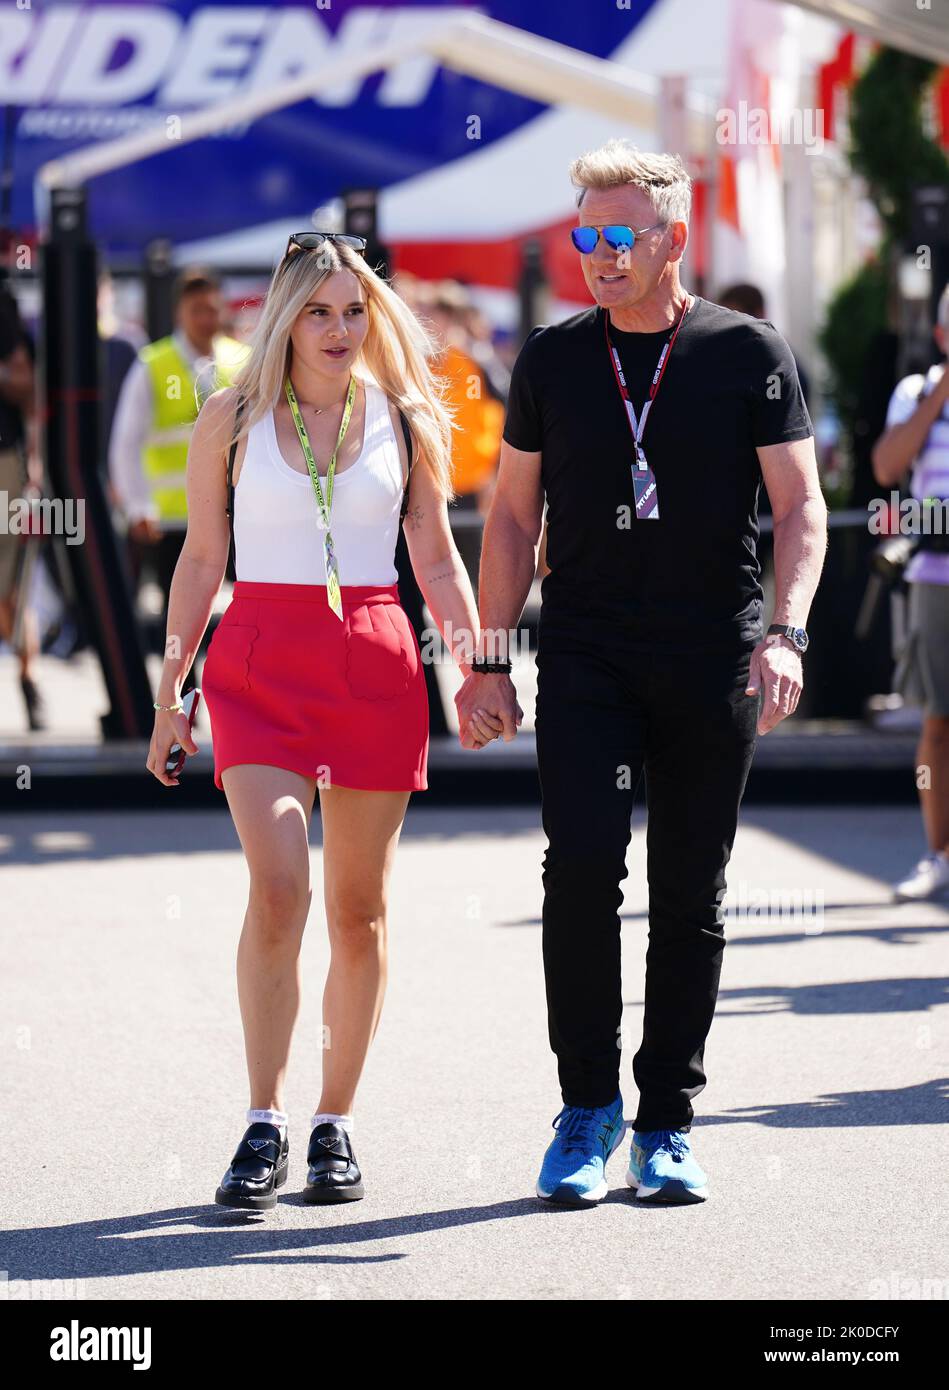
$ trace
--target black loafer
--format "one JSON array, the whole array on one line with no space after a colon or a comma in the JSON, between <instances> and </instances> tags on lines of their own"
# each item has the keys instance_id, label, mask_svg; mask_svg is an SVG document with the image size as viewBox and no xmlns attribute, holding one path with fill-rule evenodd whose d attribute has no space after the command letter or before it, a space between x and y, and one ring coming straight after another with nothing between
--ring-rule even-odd
<instances>
[{"instance_id":1,"label":"black loafer","mask_svg":"<svg viewBox=\"0 0 949 1390\"><path fill-rule=\"evenodd\" d=\"M303 1197L304 1202L327 1204L361 1199L364 1195L361 1173L356 1161L347 1131L335 1124L326 1121L312 1130L307 1153L308 1171Z\"/></svg>"},{"instance_id":2,"label":"black loafer","mask_svg":"<svg viewBox=\"0 0 949 1390\"><path fill-rule=\"evenodd\" d=\"M287 1181L289 1144L287 1139L280 1143L280 1131L276 1126L263 1122L256 1122L248 1128L215 1195L216 1203L229 1207L260 1210L273 1208L276 1204L276 1189Z\"/></svg>"}]
</instances>

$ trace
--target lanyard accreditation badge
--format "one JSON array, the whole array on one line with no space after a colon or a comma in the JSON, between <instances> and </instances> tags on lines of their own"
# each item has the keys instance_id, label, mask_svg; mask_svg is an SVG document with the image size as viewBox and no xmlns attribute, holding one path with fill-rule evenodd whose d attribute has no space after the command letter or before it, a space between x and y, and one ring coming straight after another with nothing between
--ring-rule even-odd
<instances>
[{"instance_id":1,"label":"lanyard accreditation badge","mask_svg":"<svg viewBox=\"0 0 949 1390\"><path fill-rule=\"evenodd\" d=\"M609 329L609 311L604 309L604 322L607 345L610 353L618 388L625 405L635 448L635 460L632 466L636 518L641 519L659 519L657 483L653 471L647 462L642 446L642 440L650 408L657 394L669 357L682 324L694 301L688 296L672 334L663 347L653 377L648 397L638 420L629 395L618 353L610 338Z\"/></svg>"},{"instance_id":2,"label":"lanyard accreditation badge","mask_svg":"<svg viewBox=\"0 0 949 1390\"><path fill-rule=\"evenodd\" d=\"M325 501L307 431L288 375L285 382L285 391L314 488L323 528L323 545L326 579L327 601L338 618L343 619L338 562L335 553L329 528L336 460L350 422L356 390L355 378L351 377L338 436L326 475L327 491Z\"/></svg>"}]
</instances>

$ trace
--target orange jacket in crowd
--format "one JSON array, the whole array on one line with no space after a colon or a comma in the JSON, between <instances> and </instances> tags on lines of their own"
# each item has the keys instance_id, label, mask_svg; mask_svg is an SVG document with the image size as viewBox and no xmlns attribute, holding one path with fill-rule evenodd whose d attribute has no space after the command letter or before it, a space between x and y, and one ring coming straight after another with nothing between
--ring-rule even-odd
<instances>
[{"instance_id":1,"label":"orange jacket in crowd","mask_svg":"<svg viewBox=\"0 0 949 1390\"><path fill-rule=\"evenodd\" d=\"M436 372L448 379L447 401L455 409L452 460L454 488L458 494L465 495L478 492L491 480L497 469L505 414L503 404L490 394L481 369L473 359L455 345L449 345L433 365Z\"/></svg>"}]
</instances>

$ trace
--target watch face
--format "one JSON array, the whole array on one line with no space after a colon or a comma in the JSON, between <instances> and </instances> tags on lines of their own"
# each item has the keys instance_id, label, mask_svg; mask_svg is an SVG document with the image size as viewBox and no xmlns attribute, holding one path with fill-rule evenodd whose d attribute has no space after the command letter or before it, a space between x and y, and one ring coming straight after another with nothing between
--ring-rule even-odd
<instances>
[{"instance_id":1,"label":"watch face","mask_svg":"<svg viewBox=\"0 0 949 1390\"><path fill-rule=\"evenodd\" d=\"M809 642L808 634L804 628L796 628L793 635L793 639L799 651L803 652L807 649Z\"/></svg>"}]
</instances>

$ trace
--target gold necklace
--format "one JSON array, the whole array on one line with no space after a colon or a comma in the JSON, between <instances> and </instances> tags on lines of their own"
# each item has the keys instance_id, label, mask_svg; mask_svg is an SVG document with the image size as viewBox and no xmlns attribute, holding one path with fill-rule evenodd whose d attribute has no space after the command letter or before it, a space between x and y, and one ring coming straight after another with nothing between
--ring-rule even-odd
<instances>
[{"instance_id":1,"label":"gold necklace","mask_svg":"<svg viewBox=\"0 0 949 1390\"><path fill-rule=\"evenodd\" d=\"M314 414L320 414L331 407L314 407L311 405L302 403L304 409L309 409L313 410ZM333 403L334 405L339 404L345 405L345 396L341 401Z\"/></svg>"}]
</instances>

